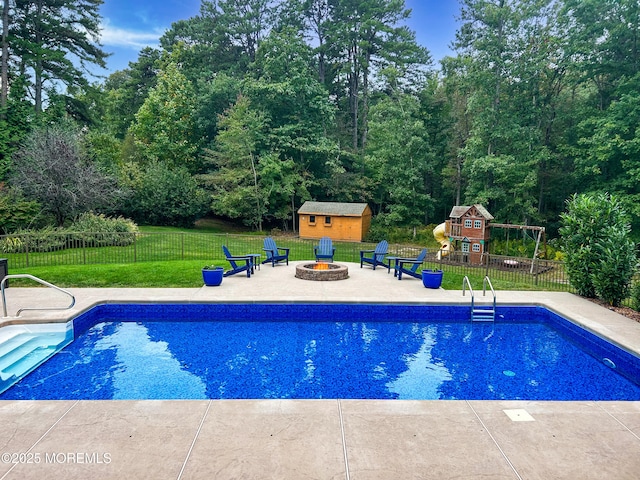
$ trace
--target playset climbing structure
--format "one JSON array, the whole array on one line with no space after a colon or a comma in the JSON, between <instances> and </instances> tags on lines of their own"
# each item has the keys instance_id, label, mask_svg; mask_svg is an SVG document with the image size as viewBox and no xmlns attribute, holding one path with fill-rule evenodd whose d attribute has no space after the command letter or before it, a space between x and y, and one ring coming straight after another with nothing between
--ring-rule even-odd
<instances>
[{"instance_id":1,"label":"playset climbing structure","mask_svg":"<svg viewBox=\"0 0 640 480\"><path fill-rule=\"evenodd\" d=\"M538 255L541 239L544 239L545 227L536 226L493 223L494 217L480 203L469 206L454 206L447 220L434 229L434 238L442 245L438 255L439 259L448 255L455 250L460 251L462 261L478 265L483 264L484 254L489 253L489 247L492 228L499 228L525 230L529 230L537 233L535 249L533 259Z\"/></svg>"}]
</instances>

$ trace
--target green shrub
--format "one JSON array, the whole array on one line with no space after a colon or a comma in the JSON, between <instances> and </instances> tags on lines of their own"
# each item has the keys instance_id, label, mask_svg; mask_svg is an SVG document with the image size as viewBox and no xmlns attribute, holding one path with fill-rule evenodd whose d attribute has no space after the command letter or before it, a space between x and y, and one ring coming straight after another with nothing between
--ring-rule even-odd
<instances>
[{"instance_id":1,"label":"green shrub","mask_svg":"<svg viewBox=\"0 0 640 480\"><path fill-rule=\"evenodd\" d=\"M161 162L156 162L145 166L141 169L135 165L130 164L126 166L128 179L126 181L133 193L124 205L122 211L141 224L186 227L192 227L197 219L204 215L208 210L210 198L203 189L199 187L196 181L186 168L181 167L171 168Z\"/></svg>"},{"instance_id":2,"label":"green shrub","mask_svg":"<svg viewBox=\"0 0 640 480\"><path fill-rule=\"evenodd\" d=\"M108 217L102 214L95 214L91 212L86 212L79 217L67 230L70 234L68 239L72 242L83 242L95 247L102 246L125 246L133 243L138 232L138 227L132 220L121 217L113 218Z\"/></svg>"},{"instance_id":3,"label":"green shrub","mask_svg":"<svg viewBox=\"0 0 640 480\"><path fill-rule=\"evenodd\" d=\"M23 251L24 246L23 242L21 238L16 236L7 236L0 239L0 250L4 253L19 253Z\"/></svg>"},{"instance_id":4,"label":"green shrub","mask_svg":"<svg viewBox=\"0 0 640 480\"><path fill-rule=\"evenodd\" d=\"M137 225L130 220L121 217L115 218L110 218L100 214L84 213L69 228L65 229L50 226L36 230L18 230L14 235L6 236L0 240L0 250L5 253L46 252L61 250L65 248L77 248L83 246L99 247L106 246L124 246L132 244L135 240L138 230Z\"/></svg>"},{"instance_id":5,"label":"green shrub","mask_svg":"<svg viewBox=\"0 0 640 480\"><path fill-rule=\"evenodd\" d=\"M593 275L593 283L596 295L610 305L618 306L629 294L631 281L633 277L636 263L635 244L629 239L629 232L619 226L615 230L611 228L611 235L602 241L598 246L598 255L601 260L598 268Z\"/></svg>"},{"instance_id":6,"label":"green shrub","mask_svg":"<svg viewBox=\"0 0 640 480\"><path fill-rule=\"evenodd\" d=\"M635 281L637 282L634 282L630 290L631 303L631 307L636 311L640 311L640 281Z\"/></svg>"},{"instance_id":7,"label":"green shrub","mask_svg":"<svg viewBox=\"0 0 640 480\"><path fill-rule=\"evenodd\" d=\"M627 296L636 263L635 247L630 237L630 226L626 213L615 196L604 193L590 195L586 194L572 196L567 202L567 211L561 215L562 223L560 230L565 258L565 268L571 282L580 295L592 298L598 296L611 305L617 306Z\"/></svg>"},{"instance_id":8,"label":"green shrub","mask_svg":"<svg viewBox=\"0 0 640 480\"><path fill-rule=\"evenodd\" d=\"M36 201L30 201L23 198L17 191L4 188L0 183L0 225L4 233L10 233L15 231L20 228L25 228L33 225L34 219L38 218L41 207Z\"/></svg>"},{"instance_id":9,"label":"green shrub","mask_svg":"<svg viewBox=\"0 0 640 480\"><path fill-rule=\"evenodd\" d=\"M17 230L14 235L3 238L0 244L3 252L7 253L44 252L50 252L63 249L66 245L66 235L62 229L49 226L38 230Z\"/></svg>"}]
</instances>

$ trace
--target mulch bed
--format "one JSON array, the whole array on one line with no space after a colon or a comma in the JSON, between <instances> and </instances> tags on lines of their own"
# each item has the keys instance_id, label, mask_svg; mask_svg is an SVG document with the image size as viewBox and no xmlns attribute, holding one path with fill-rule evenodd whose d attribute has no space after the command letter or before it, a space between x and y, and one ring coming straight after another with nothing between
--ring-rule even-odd
<instances>
[{"instance_id":1,"label":"mulch bed","mask_svg":"<svg viewBox=\"0 0 640 480\"><path fill-rule=\"evenodd\" d=\"M602 301L598 299L588 299L591 301L601 306L617 313L633 320L640 323L640 312L627 307L622 306L618 307L611 306Z\"/></svg>"}]
</instances>

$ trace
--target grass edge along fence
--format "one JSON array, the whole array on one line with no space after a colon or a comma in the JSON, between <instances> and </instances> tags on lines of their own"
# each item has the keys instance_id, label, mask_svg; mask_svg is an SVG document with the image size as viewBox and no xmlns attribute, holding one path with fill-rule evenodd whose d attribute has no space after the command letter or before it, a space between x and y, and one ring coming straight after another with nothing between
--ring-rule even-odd
<instances>
[{"instance_id":1,"label":"grass edge along fence","mask_svg":"<svg viewBox=\"0 0 640 480\"><path fill-rule=\"evenodd\" d=\"M264 260L263 242L264 236L254 235L178 232L143 232L134 234L128 233L116 233L50 234L46 238L30 234L0 236L0 255L8 259L8 271L33 267L53 267L63 265L130 264L141 262L190 260L202 260L204 264L214 264L229 267L221 248L225 244L233 256L259 252ZM465 255L459 252L437 259L437 249L430 249L422 268L439 269L457 275L479 277L489 276L494 283L505 282L511 285L532 289L563 291L572 291L561 262L538 259L485 255L482 265L471 265ZM279 247L290 248L290 261L314 260L313 248L319 241L290 236L273 236ZM360 263L360 250L374 250L375 243L343 242L333 242L336 249L335 261ZM416 257L422 247L396 244L390 244L388 256Z\"/></svg>"}]
</instances>

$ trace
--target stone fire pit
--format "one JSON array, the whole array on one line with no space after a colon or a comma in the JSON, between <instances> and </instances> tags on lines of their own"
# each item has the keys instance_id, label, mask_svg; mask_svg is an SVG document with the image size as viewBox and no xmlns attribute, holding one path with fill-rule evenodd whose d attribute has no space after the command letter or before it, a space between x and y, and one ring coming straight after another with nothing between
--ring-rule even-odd
<instances>
[{"instance_id":1,"label":"stone fire pit","mask_svg":"<svg viewBox=\"0 0 640 480\"><path fill-rule=\"evenodd\" d=\"M333 263L315 262L314 263L300 264L296 266L296 270L295 277L306 280L319 281L334 281L348 278L348 270L347 266Z\"/></svg>"}]
</instances>

